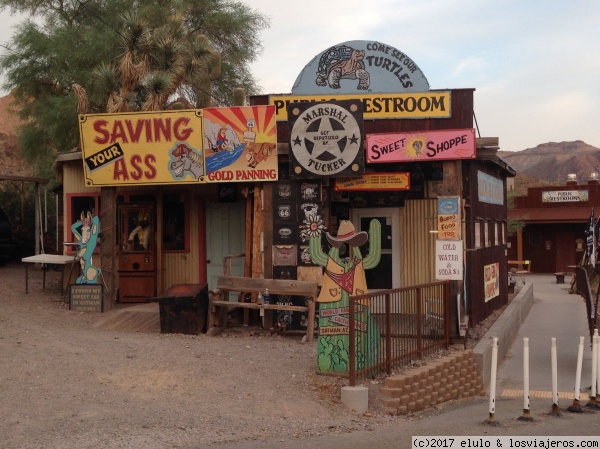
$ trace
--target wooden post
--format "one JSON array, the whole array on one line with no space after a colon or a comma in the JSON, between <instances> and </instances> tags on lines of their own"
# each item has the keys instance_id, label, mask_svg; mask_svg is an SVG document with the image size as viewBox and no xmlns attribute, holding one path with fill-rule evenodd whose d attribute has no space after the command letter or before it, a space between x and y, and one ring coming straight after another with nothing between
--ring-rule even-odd
<instances>
[{"instance_id":1,"label":"wooden post","mask_svg":"<svg viewBox=\"0 0 600 449\"><path fill-rule=\"evenodd\" d=\"M40 254L41 232L40 208L39 190L40 184L37 182L35 182L34 187L34 198L35 220L34 228L35 238L35 254Z\"/></svg>"},{"instance_id":2,"label":"wooden post","mask_svg":"<svg viewBox=\"0 0 600 449\"><path fill-rule=\"evenodd\" d=\"M517 232L517 260L523 261L523 236L522 229L518 229ZM522 265L519 265L518 269L522 269Z\"/></svg>"},{"instance_id":3,"label":"wooden post","mask_svg":"<svg viewBox=\"0 0 600 449\"><path fill-rule=\"evenodd\" d=\"M262 207L263 207L261 195L262 189L256 185L254 188L254 202L253 206L254 210L253 235L252 244L251 262L252 270L252 277L258 278L263 277L263 253L264 249L262 245L266 239L265 240L263 225L263 212ZM263 233L262 240L261 237L261 233Z\"/></svg>"},{"instance_id":4,"label":"wooden post","mask_svg":"<svg viewBox=\"0 0 600 449\"><path fill-rule=\"evenodd\" d=\"M163 245L162 247L163 239L163 195L157 188L156 195L156 233L154 237L155 238L156 258L156 294L160 294L164 291L163 282Z\"/></svg>"},{"instance_id":5,"label":"wooden post","mask_svg":"<svg viewBox=\"0 0 600 449\"><path fill-rule=\"evenodd\" d=\"M252 277L252 261L253 239L252 241L253 233L253 224L252 220L253 212L253 195L249 193L248 188L245 195L246 202L245 203L245 247L244 270L244 276L248 277Z\"/></svg>"},{"instance_id":6,"label":"wooden post","mask_svg":"<svg viewBox=\"0 0 600 449\"><path fill-rule=\"evenodd\" d=\"M118 286L117 273L118 264L117 253L117 234L118 230L117 226L116 187L101 187L101 200L102 210L98 215L100 219L102 235L100 247L102 276L105 286L103 305L104 312L111 311L116 301L116 291Z\"/></svg>"},{"instance_id":7,"label":"wooden post","mask_svg":"<svg viewBox=\"0 0 600 449\"><path fill-rule=\"evenodd\" d=\"M263 207L261 212L263 221L262 228L264 232L263 241L263 276L266 278L273 278L273 257L272 253L273 235L273 183L263 183Z\"/></svg>"}]
</instances>

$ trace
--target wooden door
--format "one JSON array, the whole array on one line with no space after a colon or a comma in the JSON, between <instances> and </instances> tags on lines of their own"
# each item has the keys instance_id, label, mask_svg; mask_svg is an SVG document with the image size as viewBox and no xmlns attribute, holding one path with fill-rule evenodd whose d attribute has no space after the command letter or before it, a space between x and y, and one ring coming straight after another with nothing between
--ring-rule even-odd
<instances>
[{"instance_id":1,"label":"wooden door","mask_svg":"<svg viewBox=\"0 0 600 449\"><path fill-rule=\"evenodd\" d=\"M234 203L210 203L206 205L206 219L207 275L209 290L216 288L216 278L224 273L223 258L229 255L242 254L245 250L245 205L242 201ZM232 270L231 275L238 276L244 276L244 258L232 259Z\"/></svg>"},{"instance_id":2,"label":"wooden door","mask_svg":"<svg viewBox=\"0 0 600 449\"><path fill-rule=\"evenodd\" d=\"M396 288L400 287L399 266L398 266L400 246L399 245L399 212L397 208L371 208L361 209L357 208L352 210L352 219L357 231L363 231L368 232L371 220L375 219L381 222L381 259L379 265L374 269L366 271L367 286L369 290L385 289ZM360 248L365 257L368 250L368 242Z\"/></svg>"}]
</instances>

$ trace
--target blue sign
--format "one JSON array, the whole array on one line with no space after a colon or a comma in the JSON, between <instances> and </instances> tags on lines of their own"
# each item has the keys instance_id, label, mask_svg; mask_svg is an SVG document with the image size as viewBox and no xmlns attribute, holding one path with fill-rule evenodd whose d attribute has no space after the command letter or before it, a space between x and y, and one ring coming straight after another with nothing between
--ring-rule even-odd
<instances>
[{"instance_id":1,"label":"blue sign","mask_svg":"<svg viewBox=\"0 0 600 449\"><path fill-rule=\"evenodd\" d=\"M438 199L438 215L444 215L459 214L459 197L443 197Z\"/></svg>"}]
</instances>

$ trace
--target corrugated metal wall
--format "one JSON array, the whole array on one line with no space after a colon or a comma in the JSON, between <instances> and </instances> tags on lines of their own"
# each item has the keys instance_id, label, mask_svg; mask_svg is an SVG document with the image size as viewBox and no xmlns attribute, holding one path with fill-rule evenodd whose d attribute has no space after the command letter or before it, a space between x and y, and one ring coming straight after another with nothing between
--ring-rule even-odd
<instances>
[{"instance_id":1,"label":"corrugated metal wall","mask_svg":"<svg viewBox=\"0 0 600 449\"><path fill-rule=\"evenodd\" d=\"M100 187L86 187L83 171L82 161L74 161L76 162L62 163L63 171L63 188L65 193L76 193L80 194L89 193L93 194L96 193L100 193Z\"/></svg>"},{"instance_id":2,"label":"corrugated metal wall","mask_svg":"<svg viewBox=\"0 0 600 449\"><path fill-rule=\"evenodd\" d=\"M400 235L401 257L400 267L401 275L401 286L406 287L435 281L435 250L436 234L429 231L437 230L437 199L427 200L406 200L404 208L400 208Z\"/></svg>"}]
</instances>

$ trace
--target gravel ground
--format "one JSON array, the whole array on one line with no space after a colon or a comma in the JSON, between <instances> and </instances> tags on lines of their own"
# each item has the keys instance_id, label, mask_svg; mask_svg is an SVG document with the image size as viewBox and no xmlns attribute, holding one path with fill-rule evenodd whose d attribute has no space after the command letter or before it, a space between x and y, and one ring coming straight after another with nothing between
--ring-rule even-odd
<instances>
[{"instance_id":1,"label":"gravel ground","mask_svg":"<svg viewBox=\"0 0 600 449\"><path fill-rule=\"evenodd\" d=\"M249 332L224 334L218 337L126 332L92 328L103 315L70 311L61 298L58 272L48 271L46 289L42 289L42 271L30 266L29 295L24 293L24 266L12 263L0 268L0 416L0 448L86 449L91 448L196 448L224 442L249 441L248 447L257 447L260 440L279 438L283 441L309 436L375 429L407 418L389 416L382 411L377 396L381 381L369 381L370 411L361 415L346 409L339 401L340 390L348 381L315 374L316 343L302 343L300 336L266 336Z\"/></svg>"}]
</instances>

